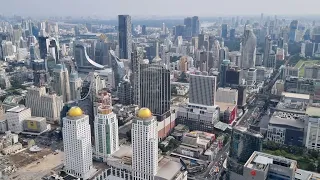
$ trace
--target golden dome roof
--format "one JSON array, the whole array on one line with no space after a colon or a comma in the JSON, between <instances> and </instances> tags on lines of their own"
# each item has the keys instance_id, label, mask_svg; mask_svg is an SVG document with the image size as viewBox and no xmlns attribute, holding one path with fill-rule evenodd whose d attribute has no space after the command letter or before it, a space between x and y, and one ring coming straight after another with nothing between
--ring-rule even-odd
<instances>
[{"instance_id":1,"label":"golden dome roof","mask_svg":"<svg viewBox=\"0 0 320 180\"><path fill-rule=\"evenodd\" d=\"M143 119L152 117L152 113L151 113L150 109L146 108L141 108L138 112L137 117L138 115L138 117Z\"/></svg>"},{"instance_id":2,"label":"golden dome roof","mask_svg":"<svg viewBox=\"0 0 320 180\"><path fill-rule=\"evenodd\" d=\"M72 107L68 112L68 116L75 117L83 115L83 111L81 110L82 109L76 106L74 107Z\"/></svg>"}]
</instances>

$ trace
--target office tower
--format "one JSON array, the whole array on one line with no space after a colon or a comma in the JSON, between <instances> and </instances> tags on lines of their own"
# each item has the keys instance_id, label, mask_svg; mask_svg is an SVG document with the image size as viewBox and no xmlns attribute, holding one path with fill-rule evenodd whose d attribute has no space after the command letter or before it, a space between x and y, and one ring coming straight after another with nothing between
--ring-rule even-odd
<instances>
[{"instance_id":1,"label":"office tower","mask_svg":"<svg viewBox=\"0 0 320 180\"><path fill-rule=\"evenodd\" d=\"M97 113L95 116L94 126L95 138L95 154L97 158L105 162L106 162L107 157L115 152L119 149L118 125L118 120L116 116L117 115L112 112L112 103L111 94L110 94L105 91L103 92L102 92L104 97L102 98L99 107L98 105Z\"/></svg>"},{"instance_id":2,"label":"office tower","mask_svg":"<svg viewBox=\"0 0 320 180\"><path fill-rule=\"evenodd\" d=\"M117 88L117 95L119 99L119 103L123 105L130 105L134 104L133 101L134 100L133 95L133 89L132 85L129 80L124 80L120 82Z\"/></svg>"},{"instance_id":3,"label":"office tower","mask_svg":"<svg viewBox=\"0 0 320 180\"><path fill-rule=\"evenodd\" d=\"M233 179L232 177L233 173L241 175L243 174L243 165L250 157L254 151L261 151L262 149L262 143L263 137L259 132L252 129L238 126L235 126L232 131L230 147L229 154L227 160L227 169L228 167L227 175L227 179Z\"/></svg>"},{"instance_id":4,"label":"office tower","mask_svg":"<svg viewBox=\"0 0 320 180\"><path fill-rule=\"evenodd\" d=\"M26 107L27 107L31 108L31 112L32 116L46 117L47 121L55 122L59 122L60 120L60 114L61 110L63 107L63 100L62 96L58 96L57 94L53 93L50 94L46 93L46 89L43 85L42 87L28 87L25 101Z\"/></svg>"},{"instance_id":5,"label":"office tower","mask_svg":"<svg viewBox=\"0 0 320 180\"><path fill-rule=\"evenodd\" d=\"M142 33L141 31L142 35L147 35L146 25L143 25L142 28Z\"/></svg>"},{"instance_id":6,"label":"office tower","mask_svg":"<svg viewBox=\"0 0 320 180\"><path fill-rule=\"evenodd\" d=\"M5 112L8 128L8 130L14 133L20 134L23 130L23 121L27 118L31 117L31 109L23 106L17 106L10 109L6 110L6 114Z\"/></svg>"},{"instance_id":7,"label":"office tower","mask_svg":"<svg viewBox=\"0 0 320 180\"><path fill-rule=\"evenodd\" d=\"M53 71L53 90L59 95L63 96L63 102L67 102L70 101L70 89L69 74L67 69L64 64L57 64Z\"/></svg>"},{"instance_id":8,"label":"office tower","mask_svg":"<svg viewBox=\"0 0 320 180\"><path fill-rule=\"evenodd\" d=\"M127 15L119 15L118 18L118 30L119 36L118 34L119 39L118 44L119 42L119 58L122 59L129 59L131 58L132 46L132 31L131 16Z\"/></svg>"},{"instance_id":9,"label":"office tower","mask_svg":"<svg viewBox=\"0 0 320 180\"><path fill-rule=\"evenodd\" d=\"M82 79L79 77L77 72L75 71L73 72L71 72L70 77L70 100L79 100L80 98L80 89L82 85Z\"/></svg>"},{"instance_id":10,"label":"office tower","mask_svg":"<svg viewBox=\"0 0 320 180\"><path fill-rule=\"evenodd\" d=\"M242 72L240 68L238 67L231 67L227 69L226 74L226 86L236 85L240 85L241 84L242 76Z\"/></svg>"},{"instance_id":11,"label":"office tower","mask_svg":"<svg viewBox=\"0 0 320 180\"><path fill-rule=\"evenodd\" d=\"M290 24L289 39L291 41L296 41L297 32L298 26L298 20L293 20Z\"/></svg>"},{"instance_id":12,"label":"office tower","mask_svg":"<svg viewBox=\"0 0 320 180\"><path fill-rule=\"evenodd\" d=\"M40 58L45 60L47 56L48 48L48 37L46 36L39 36L38 39L39 46L40 52Z\"/></svg>"},{"instance_id":13,"label":"office tower","mask_svg":"<svg viewBox=\"0 0 320 180\"><path fill-rule=\"evenodd\" d=\"M194 16L193 18L192 16L192 36L194 37L199 35L200 33L200 25L199 18L198 16Z\"/></svg>"},{"instance_id":14,"label":"office tower","mask_svg":"<svg viewBox=\"0 0 320 180\"><path fill-rule=\"evenodd\" d=\"M83 114L82 110L78 107L72 107L68 112L67 116L63 118L63 129L62 127L65 159L64 161L65 167L66 172L76 176L76 177L84 179L89 179L93 171L97 171L93 168L92 157L91 136L91 132L89 122L89 116L84 114Z\"/></svg>"},{"instance_id":15,"label":"office tower","mask_svg":"<svg viewBox=\"0 0 320 180\"><path fill-rule=\"evenodd\" d=\"M242 163L246 162L251 155L254 151L261 151L262 149L262 143L263 137L260 133L259 131L256 131L252 128L248 128L237 126L233 128L231 138L230 148L229 157L235 160L237 160L237 162Z\"/></svg>"},{"instance_id":16,"label":"office tower","mask_svg":"<svg viewBox=\"0 0 320 180\"><path fill-rule=\"evenodd\" d=\"M216 77L214 76L196 75L192 75L191 73L190 78L189 101L190 103L203 105L210 106L214 106L215 104L216 81Z\"/></svg>"},{"instance_id":17,"label":"office tower","mask_svg":"<svg viewBox=\"0 0 320 180\"><path fill-rule=\"evenodd\" d=\"M49 47L49 51L51 55L55 60L55 63L57 63L59 59L59 46L57 40L53 38L50 38Z\"/></svg>"},{"instance_id":18,"label":"office tower","mask_svg":"<svg viewBox=\"0 0 320 180\"><path fill-rule=\"evenodd\" d=\"M140 105L140 99L141 87L140 80L141 76L140 72L141 70L140 63L143 59L144 54L142 48L135 47L132 53L131 69L132 74L130 78L131 84L133 88L133 103L137 105Z\"/></svg>"},{"instance_id":19,"label":"office tower","mask_svg":"<svg viewBox=\"0 0 320 180\"><path fill-rule=\"evenodd\" d=\"M255 67L256 50L256 46L257 42L256 41L256 37L252 31L253 30L247 29L246 29L243 36L241 43L242 43L241 56L241 68L243 69L247 69Z\"/></svg>"},{"instance_id":20,"label":"office tower","mask_svg":"<svg viewBox=\"0 0 320 180\"><path fill-rule=\"evenodd\" d=\"M177 38L179 36L183 36L185 31L186 26L184 25L177 25L176 27L175 25L174 32L175 38Z\"/></svg>"},{"instance_id":21,"label":"office tower","mask_svg":"<svg viewBox=\"0 0 320 180\"><path fill-rule=\"evenodd\" d=\"M235 40L235 29L233 28L231 29L230 30L230 34L229 39L231 40Z\"/></svg>"},{"instance_id":22,"label":"office tower","mask_svg":"<svg viewBox=\"0 0 320 180\"><path fill-rule=\"evenodd\" d=\"M219 54L219 64L218 69L221 70L220 68L221 68L220 64L221 65L223 61L224 60L228 59L228 52L229 54L228 49L227 47L222 47L221 49L220 47Z\"/></svg>"},{"instance_id":23,"label":"office tower","mask_svg":"<svg viewBox=\"0 0 320 180\"><path fill-rule=\"evenodd\" d=\"M37 59L39 60L32 60L31 63L31 68L33 71L33 75L34 85L39 87L45 85L48 81L49 77L49 73L47 72L46 71L46 64L45 60L41 59Z\"/></svg>"},{"instance_id":24,"label":"office tower","mask_svg":"<svg viewBox=\"0 0 320 180\"><path fill-rule=\"evenodd\" d=\"M192 28L193 28L192 25L192 18L190 17L188 17L184 19L185 31L184 37L192 37L193 34L191 33L193 33Z\"/></svg>"},{"instance_id":25,"label":"office tower","mask_svg":"<svg viewBox=\"0 0 320 180\"><path fill-rule=\"evenodd\" d=\"M272 68L276 68L276 54L272 53L271 55L270 53L268 59L265 60L267 60L264 65L266 67Z\"/></svg>"},{"instance_id":26,"label":"office tower","mask_svg":"<svg viewBox=\"0 0 320 180\"><path fill-rule=\"evenodd\" d=\"M219 65L222 63L219 64L220 58L220 48L221 50L220 44L218 40L214 40L213 43L212 49L213 57L213 67L219 69Z\"/></svg>"},{"instance_id":27,"label":"office tower","mask_svg":"<svg viewBox=\"0 0 320 180\"><path fill-rule=\"evenodd\" d=\"M203 48L205 45L206 36L203 34L199 34L198 37L198 48L197 46L198 50L204 49Z\"/></svg>"},{"instance_id":28,"label":"office tower","mask_svg":"<svg viewBox=\"0 0 320 180\"><path fill-rule=\"evenodd\" d=\"M133 179L154 179L154 177L157 173L158 167L158 136L157 123L156 119L152 115L151 111L146 108L142 108L137 112L137 117L133 119L132 124L132 146L133 151L132 158L132 169Z\"/></svg>"},{"instance_id":29,"label":"office tower","mask_svg":"<svg viewBox=\"0 0 320 180\"><path fill-rule=\"evenodd\" d=\"M269 56L272 50L272 40L270 35L269 35L265 37L265 45L264 50L263 63L265 67L267 67Z\"/></svg>"},{"instance_id":30,"label":"office tower","mask_svg":"<svg viewBox=\"0 0 320 180\"><path fill-rule=\"evenodd\" d=\"M249 68L251 69L248 69L246 80L247 85L248 85L250 86L255 84L256 83L257 73L257 69L253 68Z\"/></svg>"},{"instance_id":31,"label":"office tower","mask_svg":"<svg viewBox=\"0 0 320 180\"><path fill-rule=\"evenodd\" d=\"M228 25L226 24L222 24L221 29L221 37L225 39L226 39L228 34Z\"/></svg>"},{"instance_id":32,"label":"office tower","mask_svg":"<svg viewBox=\"0 0 320 180\"><path fill-rule=\"evenodd\" d=\"M152 110L153 114L157 116L157 117L162 116L170 110L171 91L170 80L170 70L166 69L164 65L156 64L141 64L140 73L140 102L139 107L146 107Z\"/></svg>"},{"instance_id":33,"label":"office tower","mask_svg":"<svg viewBox=\"0 0 320 180\"><path fill-rule=\"evenodd\" d=\"M227 80L226 76L227 77L226 75L227 71L230 67L231 62L229 61L231 60L223 60L222 64L221 62L220 71L220 83L219 81L220 87L226 87L226 78Z\"/></svg>"}]
</instances>

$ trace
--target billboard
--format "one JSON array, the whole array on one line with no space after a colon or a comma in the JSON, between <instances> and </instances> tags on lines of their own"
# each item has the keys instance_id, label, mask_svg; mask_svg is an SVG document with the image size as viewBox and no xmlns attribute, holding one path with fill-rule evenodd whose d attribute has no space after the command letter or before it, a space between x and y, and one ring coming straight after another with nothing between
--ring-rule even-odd
<instances>
[{"instance_id":1,"label":"billboard","mask_svg":"<svg viewBox=\"0 0 320 180\"><path fill-rule=\"evenodd\" d=\"M237 106L234 106L233 110L230 112L229 120L229 124L230 124L236 119L237 113Z\"/></svg>"}]
</instances>

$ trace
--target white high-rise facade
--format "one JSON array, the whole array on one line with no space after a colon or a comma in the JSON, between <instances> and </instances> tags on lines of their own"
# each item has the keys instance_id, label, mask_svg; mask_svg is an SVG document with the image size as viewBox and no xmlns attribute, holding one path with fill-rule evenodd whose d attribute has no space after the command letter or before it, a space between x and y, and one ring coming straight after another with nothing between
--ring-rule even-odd
<instances>
[{"instance_id":1,"label":"white high-rise facade","mask_svg":"<svg viewBox=\"0 0 320 180\"><path fill-rule=\"evenodd\" d=\"M110 94L105 92L106 93L101 100L101 103L97 110L97 114L95 116L94 126L95 138L95 154L96 158L106 162L108 155L112 154L119 149L118 123L118 121L115 113L112 112L112 105L111 96Z\"/></svg>"},{"instance_id":2,"label":"white high-rise facade","mask_svg":"<svg viewBox=\"0 0 320 180\"><path fill-rule=\"evenodd\" d=\"M154 116L152 116L151 111L146 108L141 108L138 113L137 117L132 121L132 148L133 152L132 161L132 175L134 180L153 180L157 173L158 167L158 137L157 122Z\"/></svg>"},{"instance_id":3,"label":"white high-rise facade","mask_svg":"<svg viewBox=\"0 0 320 180\"><path fill-rule=\"evenodd\" d=\"M70 99L73 100L77 100L80 98L80 94L79 87L80 89L82 85L82 81L80 77L78 77L78 73L76 72L72 72L70 75Z\"/></svg>"},{"instance_id":4,"label":"white high-rise facade","mask_svg":"<svg viewBox=\"0 0 320 180\"><path fill-rule=\"evenodd\" d=\"M256 54L256 43L257 45L256 37L252 31L251 29L246 29L244 32L244 34L241 43L241 66L239 66L243 69L255 68Z\"/></svg>"},{"instance_id":5,"label":"white high-rise facade","mask_svg":"<svg viewBox=\"0 0 320 180\"><path fill-rule=\"evenodd\" d=\"M89 179L94 171L92 159L91 134L89 122L89 116L83 114L82 110L78 107L72 107L69 111L66 117L63 118L63 129L62 127L65 158L65 168L66 172L76 176L76 177L85 179Z\"/></svg>"}]
</instances>

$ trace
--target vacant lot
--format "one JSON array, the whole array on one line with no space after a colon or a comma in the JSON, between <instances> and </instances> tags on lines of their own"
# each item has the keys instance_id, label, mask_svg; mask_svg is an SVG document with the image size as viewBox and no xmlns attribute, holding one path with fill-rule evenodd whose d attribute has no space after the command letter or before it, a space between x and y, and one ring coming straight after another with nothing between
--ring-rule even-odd
<instances>
[{"instance_id":1,"label":"vacant lot","mask_svg":"<svg viewBox=\"0 0 320 180\"><path fill-rule=\"evenodd\" d=\"M10 176L12 177L9 178L16 180L41 180L42 177L50 173L52 169L53 169L63 163L63 158L64 154L63 152L59 152L59 153L55 155L51 153L43 158L37 160L25 166L18 169L17 172Z\"/></svg>"}]
</instances>

